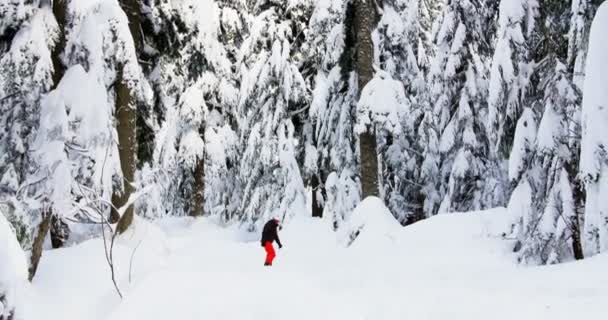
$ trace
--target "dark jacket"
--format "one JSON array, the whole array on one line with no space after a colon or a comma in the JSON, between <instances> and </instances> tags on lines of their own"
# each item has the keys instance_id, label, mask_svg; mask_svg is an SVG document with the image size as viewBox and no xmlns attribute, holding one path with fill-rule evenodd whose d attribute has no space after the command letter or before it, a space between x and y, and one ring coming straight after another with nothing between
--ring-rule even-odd
<instances>
[{"instance_id":1,"label":"dark jacket","mask_svg":"<svg viewBox=\"0 0 608 320\"><path fill-rule=\"evenodd\" d=\"M270 241L271 242L276 241L281 249L282 245L278 236L278 234L277 229L279 225L278 221L273 219L269 221L265 224L262 232L261 245L264 246L266 242Z\"/></svg>"}]
</instances>

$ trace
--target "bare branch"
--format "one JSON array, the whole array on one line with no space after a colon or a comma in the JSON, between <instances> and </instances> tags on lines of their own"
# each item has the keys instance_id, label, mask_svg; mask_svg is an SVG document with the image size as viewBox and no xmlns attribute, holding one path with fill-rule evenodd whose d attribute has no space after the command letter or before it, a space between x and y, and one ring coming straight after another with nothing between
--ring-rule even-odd
<instances>
[{"instance_id":1,"label":"bare branch","mask_svg":"<svg viewBox=\"0 0 608 320\"><path fill-rule=\"evenodd\" d=\"M129 283L131 283L132 279L132 268L134 256L138 248L142 242L144 240L140 240L134 249L132 253L130 258L129 271Z\"/></svg>"},{"instance_id":2,"label":"bare branch","mask_svg":"<svg viewBox=\"0 0 608 320\"><path fill-rule=\"evenodd\" d=\"M2 102L11 98L18 95L19 94L18 92L14 92L14 93L8 95L4 97L0 98L0 102Z\"/></svg>"}]
</instances>

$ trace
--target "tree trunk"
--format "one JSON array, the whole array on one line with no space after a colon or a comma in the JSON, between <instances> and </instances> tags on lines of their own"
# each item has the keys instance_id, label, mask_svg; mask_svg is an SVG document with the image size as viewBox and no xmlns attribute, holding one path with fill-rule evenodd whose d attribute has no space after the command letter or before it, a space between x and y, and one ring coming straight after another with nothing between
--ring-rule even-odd
<instances>
[{"instance_id":1,"label":"tree trunk","mask_svg":"<svg viewBox=\"0 0 608 320\"><path fill-rule=\"evenodd\" d=\"M573 228L578 229L577 232L573 232L572 241L573 251L574 257L576 260L580 260L584 259L584 253L582 245L580 227L578 212L577 211L577 215L572 223L576 223L575 227Z\"/></svg>"},{"instance_id":2,"label":"tree trunk","mask_svg":"<svg viewBox=\"0 0 608 320\"><path fill-rule=\"evenodd\" d=\"M30 259L29 276L29 280L32 281L37 271L38 267L42 254L44 241L49 230L50 229L52 213L49 209L44 209L43 214L43 219L39 225L35 238L34 236L32 247Z\"/></svg>"},{"instance_id":3,"label":"tree trunk","mask_svg":"<svg viewBox=\"0 0 608 320\"><path fill-rule=\"evenodd\" d=\"M61 54L65 49L66 44L65 33L65 27L67 20L67 0L54 0L52 4L52 10L56 20L58 24L59 35L58 40L53 49L51 53L51 57L54 70L52 78L53 81L51 89L55 89L58 85L62 78L65 73L65 67L61 59Z\"/></svg>"},{"instance_id":4,"label":"tree trunk","mask_svg":"<svg viewBox=\"0 0 608 320\"><path fill-rule=\"evenodd\" d=\"M582 232L581 227L581 223L584 212L586 195L583 183L578 176L580 160L579 154L573 159L571 159L564 164L568 176L569 182L572 186L574 211L574 216L569 222L571 227L572 237L572 246L573 254L576 260L580 260L584 259L584 254L581 237ZM580 145L576 144L574 148L576 150L580 150Z\"/></svg>"},{"instance_id":5,"label":"tree trunk","mask_svg":"<svg viewBox=\"0 0 608 320\"><path fill-rule=\"evenodd\" d=\"M312 217L317 217L322 218L323 214L323 206L319 204L317 196L317 192L321 192L322 195L324 195L324 188L321 184L319 180L319 178L317 174L313 174L311 179L312 197Z\"/></svg>"},{"instance_id":6,"label":"tree trunk","mask_svg":"<svg viewBox=\"0 0 608 320\"><path fill-rule=\"evenodd\" d=\"M68 240L70 233L69 225L60 218L54 215L53 215L51 219L50 234L52 247L55 249L63 247L66 241Z\"/></svg>"},{"instance_id":7,"label":"tree trunk","mask_svg":"<svg viewBox=\"0 0 608 320\"><path fill-rule=\"evenodd\" d=\"M118 78L115 88L115 103L118 139L118 148L123 178L122 183L122 190L115 190L112 197L112 203L115 208L119 209L126 205L134 190L133 184L136 167L136 153L137 149L136 134L136 123L137 115L134 95L131 89L125 81L121 70L118 74ZM122 234L132 223L134 216L134 207L131 203L118 220L117 231ZM118 218L119 213L114 210L112 219Z\"/></svg>"},{"instance_id":8,"label":"tree trunk","mask_svg":"<svg viewBox=\"0 0 608 320\"><path fill-rule=\"evenodd\" d=\"M372 33L375 16L374 3L370 0L355 0L354 17L354 22L356 37L355 69L358 77L359 94L365 86L373 77L373 50ZM374 127L368 127L366 132L360 134L359 141L361 160L362 198L370 196L379 196L378 181L378 172L377 143Z\"/></svg>"},{"instance_id":9,"label":"tree trunk","mask_svg":"<svg viewBox=\"0 0 608 320\"><path fill-rule=\"evenodd\" d=\"M143 37L141 25L141 11L140 0L120 0L120 5L123 10L127 16L129 23L129 27L134 43L136 51L138 57L141 55L143 46Z\"/></svg>"},{"instance_id":10,"label":"tree trunk","mask_svg":"<svg viewBox=\"0 0 608 320\"><path fill-rule=\"evenodd\" d=\"M361 158L361 169L362 191L362 199L363 199L369 196L379 196L378 179L378 172L377 145L376 136L368 131L360 134L359 138Z\"/></svg>"},{"instance_id":11,"label":"tree trunk","mask_svg":"<svg viewBox=\"0 0 608 320\"><path fill-rule=\"evenodd\" d=\"M119 154L123 176L123 187L121 192L114 192L112 198L112 204L117 209L123 207L127 202L134 190L133 185L136 166L137 142L137 107L134 95L123 77L122 68L118 73L115 89L115 103L119 149ZM129 27L134 44L138 58L142 52L143 42L141 27L141 9L139 0L119 0L119 4L127 16L129 23ZM110 222L114 223L118 222L117 230L120 234L126 231L133 221L134 215L134 210L133 205L130 205L121 216L116 210L112 209Z\"/></svg>"},{"instance_id":12,"label":"tree trunk","mask_svg":"<svg viewBox=\"0 0 608 320\"><path fill-rule=\"evenodd\" d=\"M203 215L204 211L204 195L205 187L204 156L198 159L196 167L194 171L194 183L193 202L192 207L190 213L191 216L195 217Z\"/></svg>"}]
</instances>

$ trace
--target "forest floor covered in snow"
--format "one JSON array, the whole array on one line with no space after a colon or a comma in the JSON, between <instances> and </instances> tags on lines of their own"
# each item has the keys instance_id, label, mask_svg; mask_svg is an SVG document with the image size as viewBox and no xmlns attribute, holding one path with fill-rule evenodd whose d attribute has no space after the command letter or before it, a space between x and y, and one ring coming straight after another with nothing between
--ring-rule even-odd
<instances>
[{"instance_id":1,"label":"forest floor covered in snow","mask_svg":"<svg viewBox=\"0 0 608 320\"><path fill-rule=\"evenodd\" d=\"M26 320L120 320L281 319L374 319L467 319L534 319L569 320L581 317L600 319L605 317L605 303L608 297L608 254L578 262L546 267L528 267L517 265L510 251L512 244L500 237L509 221L504 209L497 209L479 213L441 215L405 228L368 228L350 248L343 248L325 221L297 217L280 232L284 246L271 268L263 267L264 251L256 239L246 239L234 229L219 227L208 219L165 219L153 225L139 221L133 232L116 244L115 257L119 285L125 297L120 301L113 287L101 240L91 240L73 247L45 252L36 278L28 291ZM133 250L139 243L137 249L129 266Z\"/></svg>"}]
</instances>

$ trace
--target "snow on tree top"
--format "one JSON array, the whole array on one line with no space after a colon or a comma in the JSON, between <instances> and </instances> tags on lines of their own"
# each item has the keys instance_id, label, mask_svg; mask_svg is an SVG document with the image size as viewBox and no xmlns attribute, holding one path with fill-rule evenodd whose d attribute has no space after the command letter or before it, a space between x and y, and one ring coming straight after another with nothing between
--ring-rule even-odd
<instances>
[{"instance_id":1,"label":"snow on tree top","mask_svg":"<svg viewBox=\"0 0 608 320\"><path fill-rule=\"evenodd\" d=\"M400 118L408 109L409 105L409 101L406 96L402 83L380 74L375 76L362 90L360 100L357 108L358 120L354 130L359 133L364 132L373 123L391 132L396 133L401 132Z\"/></svg>"}]
</instances>

